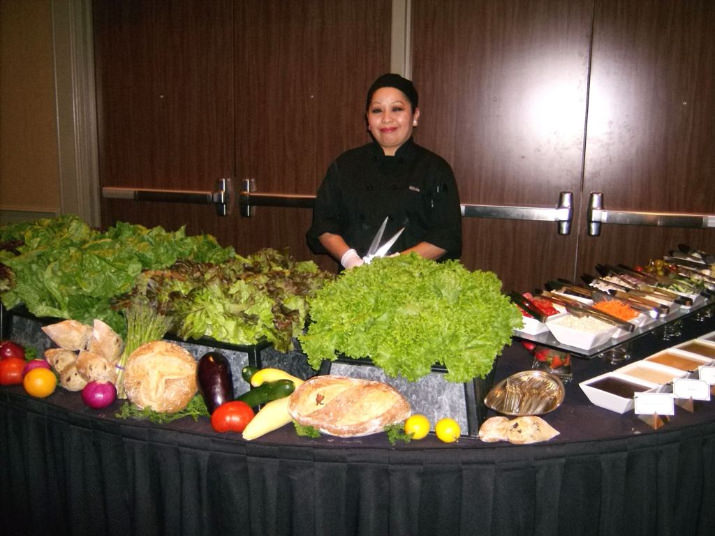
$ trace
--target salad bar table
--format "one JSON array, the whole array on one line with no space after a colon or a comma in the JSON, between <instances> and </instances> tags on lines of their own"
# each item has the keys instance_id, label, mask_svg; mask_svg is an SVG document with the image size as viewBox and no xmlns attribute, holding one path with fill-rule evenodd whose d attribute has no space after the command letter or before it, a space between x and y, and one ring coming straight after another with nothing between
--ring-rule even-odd
<instances>
[{"instance_id":1,"label":"salad bar table","mask_svg":"<svg viewBox=\"0 0 715 536\"><path fill-rule=\"evenodd\" d=\"M352 439L299 437L290 425L252 442L244 442L238 434L215 434L206 418L181 420L162 425L114 417L119 405L98 411L85 407L78 394L59 389L47 399L29 398L20 387L0 387L0 516L3 534L194 535L208 534L287 535L545 535L715 535L715 402L696 403L694 411L680 410L660 429L654 430L632 413L618 414L590 404L577 383L614 368L603 359L574 359L563 405L543 418L561 433L549 442L526 445L481 442L478 438L464 437L452 445L439 442L432 434L420 441L390 443L384 434ZM680 338L663 341L656 332L642 336L630 348L634 359L715 330L714 319L684 319ZM495 381L531 366L532 356L517 340L497 359Z\"/></svg>"}]
</instances>

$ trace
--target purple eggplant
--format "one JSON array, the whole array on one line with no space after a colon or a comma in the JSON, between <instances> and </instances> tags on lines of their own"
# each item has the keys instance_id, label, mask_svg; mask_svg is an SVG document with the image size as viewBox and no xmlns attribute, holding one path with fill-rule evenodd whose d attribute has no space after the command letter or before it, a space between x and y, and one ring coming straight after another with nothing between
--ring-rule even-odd
<instances>
[{"instance_id":1,"label":"purple eggplant","mask_svg":"<svg viewBox=\"0 0 715 536\"><path fill-rule=\"evenodd\" d=\"M229 362L224 355L216 351L212 351L203 355L199 361L197 371L197 379L199 388L208 410L212 414L214 410L224 403L233 400L233 384L232 375Z\"/></svg>"}]
</instances>

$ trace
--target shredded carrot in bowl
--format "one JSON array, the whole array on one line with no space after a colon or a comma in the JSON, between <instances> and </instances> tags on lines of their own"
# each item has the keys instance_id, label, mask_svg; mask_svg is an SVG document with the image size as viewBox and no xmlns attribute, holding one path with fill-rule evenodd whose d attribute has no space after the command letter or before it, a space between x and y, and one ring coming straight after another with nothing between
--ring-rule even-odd
<instances>
[{"instance_id":1,"label":"shredded carrot in bowl","mask_svg":"<svg viewBox=\"0 0 715 536\"><path fill-rule=\"evenodd\" d=\"M594 304L594 308L598 309L615 317L625 321L630 320L638 316L638 312L625 303L617 300L605 300Z\"/></svg>"}]
</instances>

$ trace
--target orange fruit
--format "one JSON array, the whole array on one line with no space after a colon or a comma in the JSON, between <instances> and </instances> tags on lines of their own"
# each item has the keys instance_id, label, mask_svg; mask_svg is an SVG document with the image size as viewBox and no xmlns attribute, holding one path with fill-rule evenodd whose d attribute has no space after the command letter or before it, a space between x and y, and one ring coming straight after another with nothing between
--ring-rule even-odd
<instances>
[{"instance_id":1,"label":"orange fruit","mask_svg":"<svg viewBox=\"0 0 715 536\"><path fill-rule=\"evenodd\" d=\"M35 368L26 373L23 379L23 387L28 394L34 397L41 398L45 398L54 392L57 384L57 378L52 370L45 368Z\"/></svg>"},{"instance_id":2,"label":"orange fruit","mask_svg":"<svg viewBox=\"0 0 715 536\"><path fill-rule=\"evenodd\" d=\"M406 434L410 435L412 439L419 440L427 436L430 430L430 422L426 416L420 414L416 414L409 417L404 424L404 430Z\"/></svg>"}]
</instances>

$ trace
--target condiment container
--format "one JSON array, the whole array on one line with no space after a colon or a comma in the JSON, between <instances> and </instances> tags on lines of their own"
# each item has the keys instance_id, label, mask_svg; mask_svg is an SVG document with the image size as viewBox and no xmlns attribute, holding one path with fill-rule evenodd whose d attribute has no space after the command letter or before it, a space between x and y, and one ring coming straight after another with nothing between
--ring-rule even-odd
<instances>
[{"instance_id":1,"label":"condiment container","mask_svg":"<svg viewBox=\"0 0 715 536\"><path fill-rule=\"evenodd\" d=\"M653 384L632 378L624 378L612 372L610 372L585 381L579 384L582 390L593 404L615 412L623 414L633 409L634 405L634 396L636 392L645 392L653 390L657 387Z\"/></svg>"},{"instance_id":2,"label":"condiment container","mask_svg":"<svg viewBox=\"0 0 715 536\"><path fill-rule=\"evenodd\" d=\"M560 343L577 348L588 350L607 342L617 333L618 327L590 316L582 316L578 317L569 313L557 314L546 319L546 324L553 335Z\"/></svg>"},{"instance_id":3,"label":"condiment container","mask_svg":"<svg viewBox=\"0 0 715 536\"><path fill-rule=\"evenodd\" d=\"M649 356L644 361L655 363L682 370L691 372L696 370L701 366L712 363L712 360L701 355L683 351L678 349L680 347L675 347L672 349L668 349Z\"/></svg>"},{"instance_id":4,"label":"condiment container","mask_svg":"<svg viewBox=\"0 0 715 536\"><path fill-rule=\"evenodd\" d=\"M695 339L674 347L679 350L699 355L710 360L715 359L715 342L712 341Z\"/></svg>"},{"instance_id":5,"label":"condiment container","mask_svg":"<svg viewBox=\"0 0 715 536\"><path fill-rule=\"evenodd\" d=\"M639 361L620 368L615 371L619 376L627 376L634 379L659 385L663 385L671 382L676 378L688 375L687 371L651 362L643 361Z\"/></svg>"}]
</instances>

